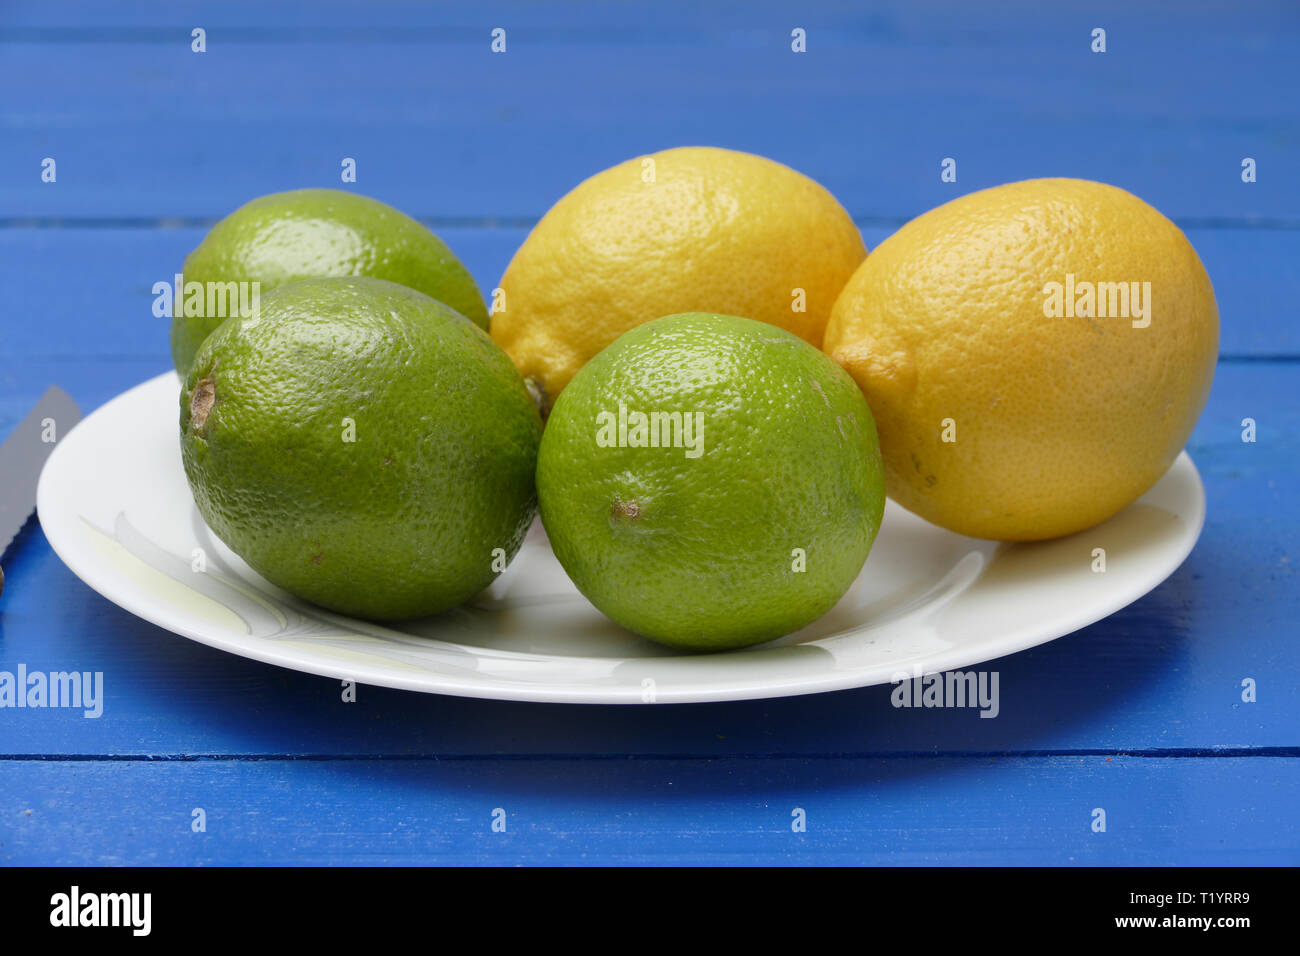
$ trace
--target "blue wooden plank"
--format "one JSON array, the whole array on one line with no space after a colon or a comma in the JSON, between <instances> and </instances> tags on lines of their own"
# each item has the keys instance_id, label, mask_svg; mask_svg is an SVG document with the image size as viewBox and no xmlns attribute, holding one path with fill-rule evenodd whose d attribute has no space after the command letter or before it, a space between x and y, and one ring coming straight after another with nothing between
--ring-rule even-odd
<instances>
[{"instance_id":1,"label":"blue wooden plank","mask_svg":"<svg viewBox=\"0 0 1300 956\"><path fill-rule=\"evenodd\" d=\"M233 42L196 56L185 43L9 43L0 64L0 88L16 91L1 115L0 217L215 216L251 195L298 185L335 185L342 156L358 159L361 186L424 214L479 217L535 216L584 176L629 156L684 143L710 143L760 152L789 163L823 181L857 217L909 217L967 190L1038 175L1079 175L1124 185L1175 217L1295 223L1300 217L1300 185L1285 172L1300 138L1300 69L1288 52L1296 27L1285 16L1135 20L1116 10L1108 53L1088 53L1090 20L1081 14L1039 14L991 25L983 10L950 11L953 26L935 32L904 24L835 33L803 55L789 51L788 30L729 20L723 33L652 36L642 44L636 30L598 30L579 43L561 29L528 42L526 29L504 56L489 53L486 36L429 45L389 42ZM38 163L48 155L60 162L58 183L41 183ZM1259 182L1242 184L1239 165L1245 155L1260 162ZM958 159L958 183L940 183L939 164L944 156Z\"/></svg>"},{"instance_id":2,"label":"blue wooden plank","mask_svg":"<svg viewBox=\"0 0 1300 956\"><path fill-rule=\"evenodd\" d=\"M93 228L0 228L0 278L8 291L7 318L0 325L0 360L0 435L26 410L27 395L17 396L12 408L4 409L6 365L34 358L80 357L157 358L164 369L168 355L167 320L152 315L154 282L170 282L189 251L204 237L203 227L163 229ZM1300 355L1300 336L1289 303L1300 301L1300 230L1188 229L1188 236L1199 252L1214 283L1222 320L1220 351L1225 356L1275 357ZM470 269L485 297L497 283L512 255L527 234L526 228L449 228L434 224L438 232ZM894 230L887 226L868 226L862 231L869 247L874 248Z\"/></svg>"},{"instance_id":3,"label":"blue wooden plank","mask_svg":"<svg viewBox=\"0 0 1300 956\"><path fill-rule=\"evenodd\" d=\"M356 704L343 704L338 683L239 659L171 635L120 610L81 584L51 553L38 527L32 525L5 565L8 583L0 604L0 669L103 671L104 715L95 720L67 710L0 710L0 754L121 754L701 754L982 752L986 753L1297 747L1300 743L1300 666L1295 649L1295 620L1300 619L1300 589L1296 588L1300 408L1281 397L1294 393L1300 373L1297 363L1248 363L1221 365L1208 408L1189 447L1207 484L1208 516L1204 536L1186 563L1163 586L1125 610L1071 637L987 665L1000 673L1001 713L982 720L974 710L895 710L887 686L810 697L728 704L630 708L497 703L363 688ZM135 363L31 361L21 371L42 384L55 375L86 406L143 376ZM1243 417L1258 422L1257 442L1239 440ZM1240 701L1244 678L1258 682L1258 702Z\"/></svg>"},{"instance_id":4,"label":"blue wooden plank","mask_svg":"<svg viewBox=\"0 0 1300 956\"><path fill-rule=\"evenodd\" d=\"M19 864L498 864L627 864L1294 865L1300 862L1300 833L1293 811L1300 799L1300 758L1022 758L683 760L256 761L7 762L0 773L0 861ZM204 811L206 832L192 832L193 810ZM1092 832L1096 809L1105 810L1105 832ZM804 812L806 831L793 831L796 810ZM493 832L494 812L506 830Z\"/></svg>"},{"instance_id":5,"label":"blue wooden plank","mask_svg":"<svg viewBox=\"0 0 1300 956\"><path fill-rule=\"evenodd\" d=\"M163 41L167 31L199 23L240 32L241 36L278 40L324 36L345 40L408 31L423 40L459 29L473 30L488 22L521 26L550 35L583 38L606 45L629 41L625 34L681 37L707 29L743 31L765 25L775 29L795 21L823 26L838 36L887 38L896 44L970 42L1022 45L1041 33L1042 23L1081 22L1117 17L1160 34L1219 26L1229 38L1270 34L1295 23L1295 10L1284 0L1187 0L1173 18L1161 0L1096 0L1086 3L1058 3L1046 9L1035 0L999 0L974 10L961 0L928 0L923 5L905 0L877 0L866 7L856 0L813 0L793 10L787 0L713 0L708 4L666 0L654 5L608 4L583 0L552 0L543 6L527 0L496 0L488 8L468 0L431 4L424 0L311 0L168 0L117 0L108 8L97 0L53 0L4 10L5 39L27 42L112 42L120 35ZM1233 23L1224 10L1237 11L1241 22Z\"/></svg>"}]
</instances>

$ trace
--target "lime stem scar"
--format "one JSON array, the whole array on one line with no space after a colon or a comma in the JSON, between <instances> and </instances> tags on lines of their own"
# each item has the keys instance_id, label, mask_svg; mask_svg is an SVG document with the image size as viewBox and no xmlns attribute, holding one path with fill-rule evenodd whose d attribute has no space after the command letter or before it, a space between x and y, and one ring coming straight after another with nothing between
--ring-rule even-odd
<instances>
[{"instance_id":1,"label":"lime stem scar","mask_svg":"<svg viewBox=\"0 0 1300 956\"><path fill-rule=\"evenodd\" d=\"M191 424L196 429L202 429L209 413L215 401L215 389L214 382L210 379L203 379L197 385L191 397L190 406Z\"/></svg>"},{"instance_id":2,"label":"lime stem scar","mask_svg":"<svg viewBox=\"0 0 1300 956\"><path fill-rule=\"evenodd\" d=\"M628 501L616 500L611 508L611 516L617 518L633 521L639 517L642 509L637 501Z\"/></svg>"}]
</instances>

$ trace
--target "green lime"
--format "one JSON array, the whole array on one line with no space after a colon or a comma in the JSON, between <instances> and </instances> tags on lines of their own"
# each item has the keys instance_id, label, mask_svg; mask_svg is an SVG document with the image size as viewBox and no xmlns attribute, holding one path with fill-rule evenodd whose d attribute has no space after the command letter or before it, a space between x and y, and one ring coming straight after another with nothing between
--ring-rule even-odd
<instances>
[{"instance_id":1,"label":"green lime","mask_svg":"<svg viewBox=\"0 0 1300 956\"><path fill-rule=\"evenodd\" d=\"M625 333L583 367L559 396L549 416L539 455L537 479L540 512L554 552L574 583L594 605L618 623L652 640L684 649L719 650L759 643L799 629L831 609L860 573L880 524L885 500L881 457L872 414L854 381L821 351L773 325L732 316L690 313L659 318Z\"/></svg>"},{"instance_id":2,"label":"green lime","mask_svg":"<svg viewBox=\"0 0 1300 956\"><path fill-rule=\"evenodd\" d=\"M489 320L482 297L470 273L436 235L413 218L377 200L340 190L306 189L273 194L250 201L217 223L182 266L185 290L177 290L171 334L172 356L176 368L183 377L203 340L234 312L230 305L236 294L250 300L254 282L263 294L285 283L307 278L333 276L368 276L397 282L440 300L486 330ZM228 300L224 289L232 282L246 284L232 289Z\"/></svg>"},{"instance_id":3,"label":"green lime","mask_svg":"<svg viewBox=\"0 0 1300 956\"><path fill-rule=\"evenodd\" d=\"M484 331L440 302L400 285L372 278L324 278L288 284L264 296L257 316L229 319L203 343L179 395L182 461L199 511L216 535L269 581L307 600L342 613L379 621L428 615L459 604L487 586L515 554L535 512L534 470L541 429L539 414L514 366Z\"/></svg>"}]
</instances>

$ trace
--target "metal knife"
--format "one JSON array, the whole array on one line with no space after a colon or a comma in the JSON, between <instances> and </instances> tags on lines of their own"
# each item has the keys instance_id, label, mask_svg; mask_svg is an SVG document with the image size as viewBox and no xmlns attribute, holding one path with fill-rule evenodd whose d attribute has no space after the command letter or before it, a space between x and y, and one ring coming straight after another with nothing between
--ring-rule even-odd
<instances>
[{"instance_id":1,"label":"metal knife","mask_svg":"<svg viewBox=\"0 0 1300 956\"><path fill-rule=\"evenodd\" d=\"M18 425L0 447L0 563L4 560L9 546L35 509L37 485L43 465L56 444L82 417L75 401L61 387L51 385L36 405ZM3 591L3 571L0 569L0 591Z\"/></svg>"}]
</instances>

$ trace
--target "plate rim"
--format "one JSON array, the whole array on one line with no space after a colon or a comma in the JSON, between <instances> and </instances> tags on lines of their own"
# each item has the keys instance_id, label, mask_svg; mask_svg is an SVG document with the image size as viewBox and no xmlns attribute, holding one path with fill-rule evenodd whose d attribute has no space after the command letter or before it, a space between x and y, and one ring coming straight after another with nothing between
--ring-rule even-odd
<instances>
[{"instance_id":1,"label":"plate rim","mask_svg":"<svg viewBox=\"0 0 1300 956\"><path fill-rule=\"evenodd\" d=\"M43 467L37 489L37 513L48 544L63 564L88 587L123 610L171 633L240 657L317 676L403 690L472 698L540 703L649 705L724 702L817 694L892 683L872 676L880 665L838 667L820 675L800 674L790 680L746 679L714 688L677 690L657 682L652 700L645 700L640 687L629 685L604 686L563 683L515 684L482 674L477 682L464 682L427 668L418 679L370 665L339 666L322 657L304 660L268 640L249 646L219 633L206 632L169 613L165 605L138 607L127 603L95 562L80 555L58 528L63 521L82 520L78 514L62 513L53 497L54 478L76 435L93 430L112 408L142 390L158 386L164 378L180 384L176 372L170 370L131 386L89 413L59 440ZM1116 613L1157 588L1184 564L1200 539L1207 513L1203 480L1185 447L1159 481L1179 467L1188 470L1194 492L1193 512L1178 514L1189 524L1176 557L1152 572L1133 575L1082 613L1071 617L1063 630L1059 625L1043 628L1021 625L1006 632L995 654L961 645L925 657L923 674L941 673L992 661L1065 637ZM673 660L715 661L728 655L716 652L667 658ZM493 654L535 658L534 653L493 650ZM314 612L345 621L351 619L313 606ZM573 657L577 659L614 663L618 658ZM55 528L51 535L47 518Z\"/></svg>"}]
</instances>

